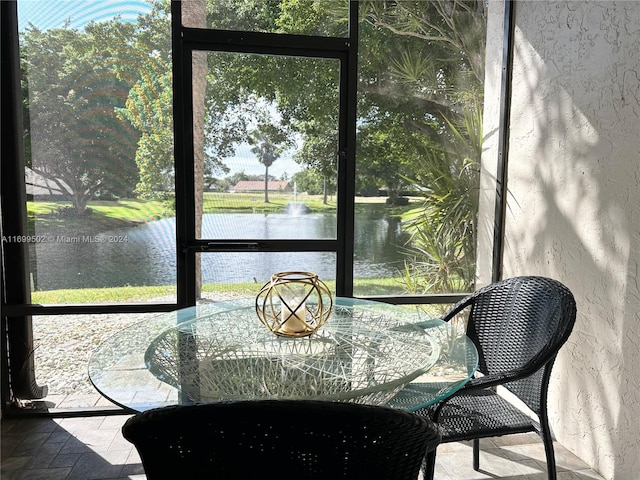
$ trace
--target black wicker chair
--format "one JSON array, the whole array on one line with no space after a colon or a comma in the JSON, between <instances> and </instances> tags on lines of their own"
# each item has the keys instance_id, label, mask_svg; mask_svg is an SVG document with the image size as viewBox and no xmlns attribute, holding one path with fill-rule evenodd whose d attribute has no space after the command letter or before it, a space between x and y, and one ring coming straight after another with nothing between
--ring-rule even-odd
<instances>
[{"instance_id":1,"label":"black wicker chair","mask_svg":"<svg viewBox=\"0 0 640 480\"><path fill-rule=\"evenodd\" d=\"M462 300L446 313L442 319L448 321L469 306L467 334L476 346L479 354L478 375L452 396L439 403L414 412L432 419L439 425L442 443L473 439L473 468L479 470L479 438L535 431L542 437L545 449L549 480L556 480L555 458L546 405L549 379L556 355L571 333L576 317L576 305L572 293L562 284L552 279L530 276L511 278L488 285ZM535 419L497 393L499 385L526 405ZM436 453L435 448L426 458L425 479L433 479Z\"/></svg>"},{"instance_id":2,"label":"black wicker chair","mask_svg":"<svg viewBox=\"0 0 640 480\"><path fill-rule=\"evenodd\" d=\"M408 480L417 478L428 450L435 448L440 438L437 428L431 421L405 411L382 407L345 403L298 400L258 400L166 407L139 413L127 420L122 429L124 437L135 445L140 455L148 480L189 478L234 480L263 479L270 480L297 479L304 480L351 479Z\"/></svg>"}]
</instances>

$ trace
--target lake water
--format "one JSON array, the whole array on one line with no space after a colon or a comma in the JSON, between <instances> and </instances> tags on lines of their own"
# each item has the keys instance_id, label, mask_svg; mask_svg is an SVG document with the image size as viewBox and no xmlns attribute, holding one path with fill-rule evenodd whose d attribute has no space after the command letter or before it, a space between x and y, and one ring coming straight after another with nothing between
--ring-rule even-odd
<instances>
[{"instance_id":1,"label":"lake water","mask_svg":"<svg viewBox=\"0 0 640 480\"><path fill-rule=\"evenodd\" d=\"M35 289L39 290L153 285L174 285L176 280L175 235L175 219L169 218L126 229L120 229L102 233L94 238L71 236L32 245L31 265ZM204 283L266 282L275 271L297 270L314 271L323 279L335 278L335 254L331 252L254 252L224 253L202 253L202 273ZM286 214L208 214L203 216L203 238L234 239L318 238L323 239L335 238L335 215L314 214L297 216ZM404 242L398 219L371 216L357 218L355 233L354 278L375 278L395 275L402 266L403 258L397 247Z\"/></svg>"}]
</instances>

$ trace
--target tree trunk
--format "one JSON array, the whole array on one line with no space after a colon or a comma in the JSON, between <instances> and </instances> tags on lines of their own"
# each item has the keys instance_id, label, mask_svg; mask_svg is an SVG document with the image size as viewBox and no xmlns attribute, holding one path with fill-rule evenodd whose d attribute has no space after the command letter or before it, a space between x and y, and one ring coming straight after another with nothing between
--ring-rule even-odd
<instances>
[{"instance_id":1,"label":"tree trunk","mask_svg":"<svg viewBox=\"0 0 640 480\"><path fill-rule=\"evenodd\" d=\"M326 176L324 176L323 179L323 204L326 205L328 204L327 182Z\"/></svg>"},{"instance_id":2,"label":"tree trunk","mask_svg":"<svg viewBox=\"0 0 640 480\"><path fill-rule=\"evenodd\" d=\"M265 172L264 191L265 203L269 203L268 190L268 166L265 166Z\"/></svg>"}]
</instances>

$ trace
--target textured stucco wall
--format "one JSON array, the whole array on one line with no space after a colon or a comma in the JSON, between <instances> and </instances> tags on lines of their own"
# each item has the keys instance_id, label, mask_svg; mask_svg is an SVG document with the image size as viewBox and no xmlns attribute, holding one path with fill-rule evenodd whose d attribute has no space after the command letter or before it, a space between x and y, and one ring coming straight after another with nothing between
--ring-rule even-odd
<instances>
[{"instance_id":1,"label":"textured stucco wall","mask_svg":"<svg viewBox=\"0 0 640 480\"><path fill-rule=\"evenodd\" d=\"M560 1L522 0L516 2L516 28L508 173L508 196L503 277L534 273L557 278L571 288L579 305L576 329L557 360L550 397L550 418L557 439L609 479L640 479L640 174L640 1ZM482 207L488 212L494 207L486 204Z\"/></svg>"}]
</instances>

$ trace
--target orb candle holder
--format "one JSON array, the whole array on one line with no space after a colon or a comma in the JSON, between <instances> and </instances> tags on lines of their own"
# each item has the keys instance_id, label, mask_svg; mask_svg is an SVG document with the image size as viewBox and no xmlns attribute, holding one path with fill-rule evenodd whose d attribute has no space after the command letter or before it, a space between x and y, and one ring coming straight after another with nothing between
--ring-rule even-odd
<instances>
[{"instance_id":1,"label":"orb candle holder","mask_svg":"<svg viewBox=\"0 0 640 480\"><path fill-rule=\"evenodd\" d=\"M332 309L332 301L330 289L312 272L281 272L273 274L270 281L262 287L256 298L256 313L261 322L271 331L277 335L289 337L305 337L311 335L327 322Z\"/></svg>"}]
</instances>

